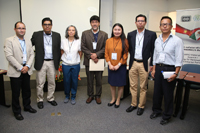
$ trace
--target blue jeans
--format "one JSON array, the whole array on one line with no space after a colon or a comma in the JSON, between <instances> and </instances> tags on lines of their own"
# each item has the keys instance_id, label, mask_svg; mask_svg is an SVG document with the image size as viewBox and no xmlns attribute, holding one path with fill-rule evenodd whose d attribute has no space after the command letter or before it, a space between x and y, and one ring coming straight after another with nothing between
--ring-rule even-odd
<instances>
[{"instance_id":1,"label":"blue jeans","mask_svg":"<svg viewBox=\"0 0 200 133\"><path fill-rule=\"evenodd\" d=\"M70 66L68 65L64 65L62 64L63 73L64 79L63 78L64 84L64 89L66 97L66 98L70 99L70 90L71 92L71 98L73 101L76 97L77 88L78 84L78 77L80 69L80 64Z\"/></svg>"}]
</instances>

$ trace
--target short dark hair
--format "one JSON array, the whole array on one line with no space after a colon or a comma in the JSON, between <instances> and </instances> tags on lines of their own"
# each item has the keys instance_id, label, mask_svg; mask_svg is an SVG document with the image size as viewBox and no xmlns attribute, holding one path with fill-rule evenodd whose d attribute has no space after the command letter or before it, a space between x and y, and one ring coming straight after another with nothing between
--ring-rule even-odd
<instances>
[{"instance_id":1,"label":"short dark hair","mask_svg":"<svg viewBox=\"0 0 200 133\"><path fill-rule=\"evenodd\" d=\"M25 24L21 21L19 21L15 23L14 28L16 29L18 23L20 23L24 24L25 27Z\"/></svg>"},{"instance_id":2,"label":"short dark hair","mask_svg":"<svg viewBox=\"0 0 200 133\"><path fill-rule=\"evenodd\" d=\"M43 25L45 21L50 21L52 26L52 20L48 17L44 18L43 17L42 24Z\"/></svg>"},{"instance_id":3,"label":"short dark hair","mask_svg":"<svg viewBox=\"0 0 200 133\"><path fill-rule=\"evenodd\" d=\"M99 22L100 22L100 18L98 16L94 15L90 18L90 24L91 22L91 21L96 20Z\"/></svg>"},{"instance_id":4,"label":"short dark hair","mask_svg":"<svg viewBox=\"0 0 200 133\"><path fill-rule=\"evenodd\" d=\"M162 20L165 19L169 19L171 22L172 25L172 19L168 16L163 16L160 21L160 24Z\"/></svg>"},{"instance_id":5,"label":"short dark hair","mask_svg":"<svg viewBox=\"0 0 200 133\"><path fill-rule=\"evenodd\" d=\"M71 27L74 27L75 29L75 33L74 37L75 39L79 39L78 32L75 26L71 25L69 26L68 26L65 33L65 37L68 38L69 37L68 33L68 29Z\"/></svg>"},{"instance_id":6,"label":"short dark hair","mask_svg":"<svg viewBox=\"0 0 200 133\"><path fill-rule=\"evenodd\" d=\"M140 17L144 17L146 23L147 21L147 19L145 15L141 14L140 14L136 16L135 21L136 22L137 22L137 18Z\"/></svg>"}]
</instances>

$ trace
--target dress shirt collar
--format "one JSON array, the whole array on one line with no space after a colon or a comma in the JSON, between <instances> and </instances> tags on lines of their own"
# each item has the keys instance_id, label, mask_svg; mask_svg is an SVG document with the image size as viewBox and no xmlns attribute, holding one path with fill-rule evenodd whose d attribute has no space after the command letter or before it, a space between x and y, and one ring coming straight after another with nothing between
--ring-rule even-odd
<instances>
[{"instance_id":1,"label":"dress shirt collar","mask_svg":"<svg viewBox=\"0 0 200 133\"><path fill-rule=\"evenodd\" d=\"M163 40L162 37L163 34L160 34L159 37L162 41ZM169 36L167 37L170 38L168 37L173 37L173 34L171 32Z\"/></svg>"},{"instance_id":2,"label":"dress shirt collar","mask_svg":"<svg viewBox=\"0 0 200 133\"><path fill-rule=\"evenodd\" d=\"M16 36L17 37L19 41L25 41L24 37L23 40L22 40L18 38L20 37Z\"/></svg>"},{"instance_id":3,"label":"dress shirt collar","mask_svg":"<svg viewBox=\"0 0 200 133\"><path fill-rule=\"evenodd\" d=\"M43 35L49 36L44 32L43 30ZM52 31L50 35L52 36Z\"/></svg>"},{"instance_id":4,"label":"dress shirt collar","mask_svg":"<svg viewBox=\"0 0 200 133\"><path fill-rule=\"evenodd\" d=\"M143 36L145 32L145 28L141 33L138 32L138 28L137 31L138 36L139 34L143 34Z\"/></svg>"},{"instance_id":5,"label":"dress shirt collar","mask_svg":"<svg viewBox=\"0 0 200 133\"><path fill-rule=\"evenodd\" d=\"M95 33L94 33L93 29L91 29L94 35L95 34L97 34L99 32L99 28L98 27L98 31Z\"/></svg>"}]
</instances>

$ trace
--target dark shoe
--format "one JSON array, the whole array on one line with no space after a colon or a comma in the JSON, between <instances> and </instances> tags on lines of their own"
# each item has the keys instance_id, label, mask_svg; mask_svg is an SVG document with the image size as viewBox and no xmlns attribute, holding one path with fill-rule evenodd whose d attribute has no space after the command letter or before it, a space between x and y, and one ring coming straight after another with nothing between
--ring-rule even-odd
<instances>
[{"instance_id":1,"label":"dark shoe","mask_svg":"<svg viewBox=\"0 0 200 133\"><path fill-rule=\"evenodd\" d=\"M51 105L56 106L57 106L57 102L54 100L52 101L48 101Z\"/></svg>"},{"instance_id":2,"label":"dark shoe","mask_svg":"<svg viewBox=\"0 0 200 133\"><path fill-rule=\"evenodd\" d=\"M161 125L164 125L168 123L169 121L170 120L166 120L162 119L160 122Z\"/></svg>"},{"instance_id":3,"label":"dark shoe","mask_svg":"<svg viewBox=\"0 0 200 133\"><path fill-rule=\"evenodd\" d=\"M127 111L125 112L131 112L138 107L131 106L125 110Z\"/></svg>"},{"instance_id":4,"label":"dark shoe","mask_svg":"<svg viewBox=\"0 0 200 133\"><path fill-rule=\"evenodd\" d=\"M37 111L31 107L28 109L24 109L24 111L27 111L31 113L36 113Z\"/></svg>"},{"instance_id":5,"label":"dark shoe","mask_svg":"<svg viewBox=\"0 0 200 133\"><path fill-rule=\"evenodd\" d=\"M41 109L45 106L43 106L43 102L38 102L37 105L39 109Z\"/></svg>"},{"instance_id":6,"label":"dark shoe","mask_svg":"<svg viewBox=\"0 0 200 133\"><path fill-rule=\"evenodd\" d=\"M113 107L118 108L119 108L120 104L118 105L114 104L116 105Z\"/></svg>"},{"instance_id":7,"label":"dark shoe","mask_svg":"<svg viewBox=\"0 0 200 133\"><path fill-rule=\"evenodd\" d=\"M137 115L142 115L144 111L144 109L142 108L138 108Z\"/></svg>"},{"instance_id":8,"label":"dark shoe","mask_svg":"<svg viewBox=\"0 0 200 133\"><path fill-rule=\"evenodd\" d=\"M20 114L14 114L14 115L17 120L23 120L24 119L22 115Z\"/></svg>"},{"instance_id":9,"label":"dark shoe","mask_svg":"<svg viewBox=\"0 0 200 133\"><path fill-rule=\"evenodd\" d=\"M110 107L113 106L116 102L115 100L113 103L108 103L109 108Z\"/></svg>"},{"instance_id":10,"label":"dark shoe","mask_svg":"<svg viewBox=\"0 0 200 133\"><path fill-rule=\"evenodd\" d=\"M91 101L95 98L91 97L87 97L89 98L86 100L86 103L91 103Z\"/></svg>"},{"instance_id":11,"label":"dark shoe","mask_svg":"<svg viewBox=\"0 0 200 133\"><path fill-rule=\"evenodd\" d=\"M96 102L97 104L101 104L101 100L100 97L95 97Z\"/></svg>"},{"instance_id":12,"label":"dark shoe","mask_svg":"<svg viewBox=\"0 0 200 133\"><path fill-rule=\"evenodd\" d=\"M150 116L151 119L153 119L159 116L160 115L162 114L160 113L155 113L153 112Z\"/></svg>"}]
</instances>

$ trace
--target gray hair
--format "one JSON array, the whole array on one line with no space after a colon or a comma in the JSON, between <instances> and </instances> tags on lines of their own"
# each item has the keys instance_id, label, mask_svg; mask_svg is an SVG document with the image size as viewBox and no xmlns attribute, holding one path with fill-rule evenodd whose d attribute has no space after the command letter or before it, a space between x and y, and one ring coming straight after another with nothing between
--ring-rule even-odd
<instances>
[{"instance_id":1,"label":"gray hair","mask_svg":"<svg viewBox=\"0 0 200 133\"><path fill-rule=\"evenodd\" d=\"M68 32L68 31L70 27L74 27L75 29L75 33L74 37L75 39L79 39L78 32L75 26L71 25L69 26L68 26L65 33L65 37L68 38L69 37Z\"/></svg>"}]
</instances>

